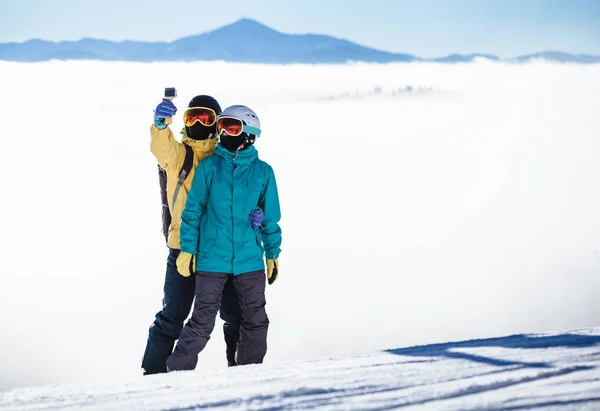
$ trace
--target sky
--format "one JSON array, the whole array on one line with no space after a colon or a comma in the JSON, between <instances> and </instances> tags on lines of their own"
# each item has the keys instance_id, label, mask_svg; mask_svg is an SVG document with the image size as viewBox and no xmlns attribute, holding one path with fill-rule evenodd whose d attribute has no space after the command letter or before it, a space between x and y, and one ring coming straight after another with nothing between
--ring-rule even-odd
<instances>
[{"instance_id":1,"label":"sky","mask_svg":"<svg viewBox=\"0 0 600 411\"><path fill-rule=\"evenodd\" d=\"M205 32L222 26L242 18L252 18L277 30L288 33L314 33L331 35L387 51L412 53L425 58L456 53L486 52L506 57L546 50L558 50L576 53L600 54L600 1L592 0L329 0L228 0L226 9L215 2L192 0L175 0L167 2L159 0L92 0L77 2L70 0L0 0L0 42L21 42L33 38L57 41L92 37L118 41L128 40L171 41L184 36Z\"/></svg>"}]
</instances>

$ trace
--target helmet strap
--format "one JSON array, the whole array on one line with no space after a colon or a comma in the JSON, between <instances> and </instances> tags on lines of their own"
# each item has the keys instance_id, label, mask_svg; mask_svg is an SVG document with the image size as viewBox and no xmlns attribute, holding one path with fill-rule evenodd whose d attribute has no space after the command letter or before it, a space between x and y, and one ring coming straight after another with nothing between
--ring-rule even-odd
<instances>
[{"instance_id":1,"label":"helmet strap","mask_svg":"<svg viewBox=\"0 0 600 411\"><path fill-rule=\"evenodd\" d=\"M236 159L239 153L239 151L244 149L250 145L251 143L250 139L248 134L246 134L246 137L244 142L237 148L236 153L234 157L234 161Z\"/></svg>"}]
</instances>

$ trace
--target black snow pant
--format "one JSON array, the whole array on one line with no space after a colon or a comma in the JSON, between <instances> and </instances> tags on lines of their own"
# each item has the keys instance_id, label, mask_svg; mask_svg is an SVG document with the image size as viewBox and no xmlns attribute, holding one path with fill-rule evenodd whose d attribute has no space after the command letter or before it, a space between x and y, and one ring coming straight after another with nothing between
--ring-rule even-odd
<instances>
[{"instance_id":1,"label":"black snow pant","mask_svg":"<svg viewBox=\"0 0 600 411\"><path fill-rule=\"evenodd\" d=\"M216 315L220 305L224 287L228 280L232 280L238 299L241 315L241 321L237 346L236 359L238 365L262 363L267 350L267 334L269 322L266 312L265 288L266 278L264 270L233 276L231 274L198 272L196 283L196 298L192 315L181 332L173 354L167 360L168 371L189 370L195 369L198 361L198 354L204 349L214 328Z\"/></svg>"},{"instance_id":2,"label":"black snow pant","mask_svg":"<svg viewBox=\"0 0 600 411\"><path fill-rule=\"evenodd\" d=\"M176 260L180 253L179 249L170 249L168 258L164 288L163 309L155 315L155 320L149 330L147 343L142 362L142 366L145 374L166 373L166 361L171 354L176 341L192 308L195 290L196 276L184 277L177 272ZM239 325L241 321L241 316L233 281L228 281L224 287L221 309L221 317L225 321L224 328L225 339L227 344L227 360L229 365L235 365L235 352L239 335Z\"/></svg>"}]
</instances>

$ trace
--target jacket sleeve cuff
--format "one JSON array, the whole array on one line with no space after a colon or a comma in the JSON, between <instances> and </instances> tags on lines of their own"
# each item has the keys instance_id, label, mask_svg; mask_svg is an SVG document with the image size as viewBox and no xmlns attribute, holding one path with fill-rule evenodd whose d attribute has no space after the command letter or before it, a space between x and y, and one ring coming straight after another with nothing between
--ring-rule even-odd
<instances>
[{"instance_id":1,"label":"jacket sleeve cuff","mask_svg":"<svg viewBox=\"0 0 600 411\"><path fill-rule=\"evenodd\" d=\"M190 248L184 247L182 245L181 250L181 252L190 253L188 254L196 255L197 253L197 251Z\"/></svg>"},{"instance_id":2,"label":"jacket sleeve cuff","mask_svg":"<svg viewBox=\"0 0 600 411\"><path fill-rule=\"evenodd\" d=\"M273 260L278 259L279 255L279 252L268 252L268 250L265 254L266 259L269 260Z\"/></svg>"}]
</instances>

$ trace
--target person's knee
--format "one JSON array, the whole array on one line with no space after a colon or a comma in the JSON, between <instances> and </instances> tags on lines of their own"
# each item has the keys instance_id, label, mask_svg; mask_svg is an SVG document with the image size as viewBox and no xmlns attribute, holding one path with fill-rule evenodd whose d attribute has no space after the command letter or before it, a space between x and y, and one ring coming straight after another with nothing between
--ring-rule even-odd
<instances>
[{"instance_id":1,"label":"person's knee","mask_svg":"<svg viewBox=\"0 0 600 411\"><path fill-rule=\"evenodd\" d=\"M189 313L189 310L185 310L180 307L166 305L162 312L158 314L153 328L158 328L163 334L173 337L177 339L187 317Z\"/></svg>"},{"instance_id":2,"label":"person's knee","mask_svg":"<svg viewBox=\"0 0 600 411\"><path fill-rule=\"evenodd\" d=\"M270 324L266 311L264 307L261 307L257 309L249 309L243 312L242 317L242 323L246 329L258 329L266 327Z\"/></svg>"}]
</instances>

